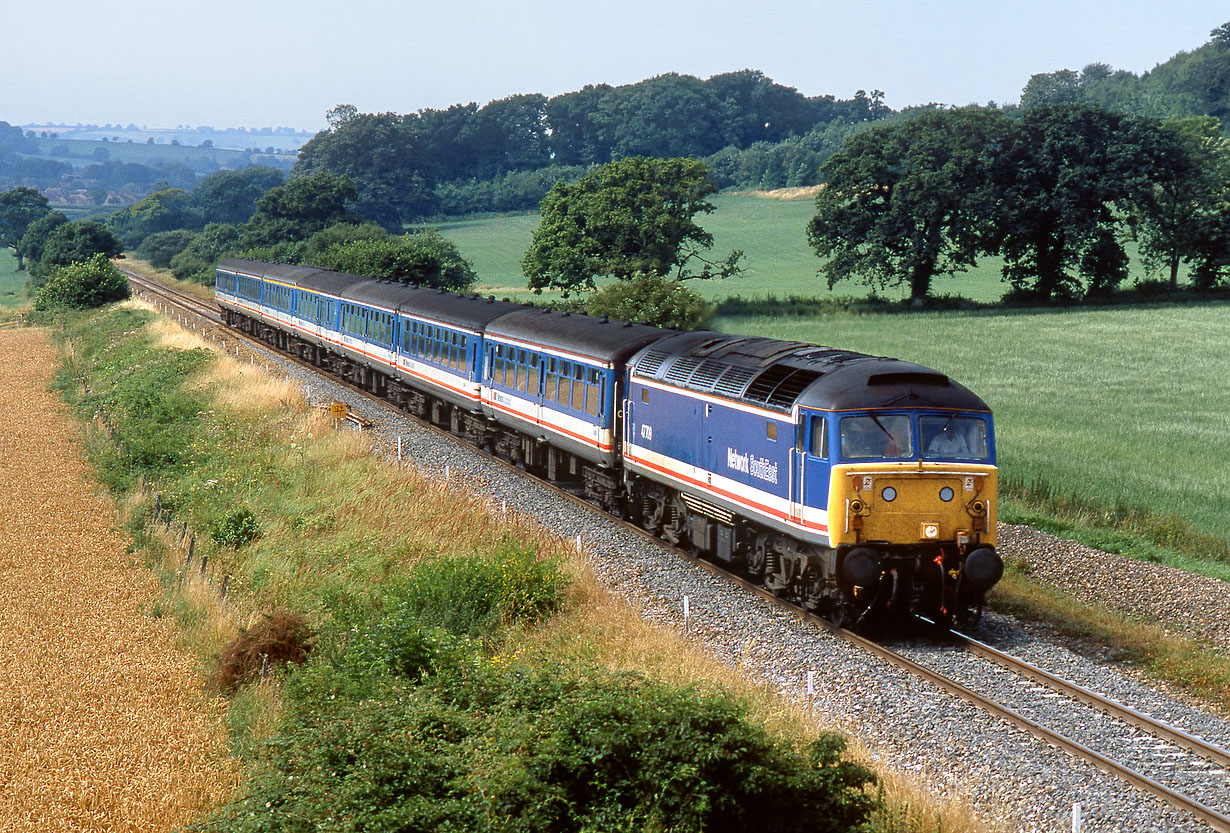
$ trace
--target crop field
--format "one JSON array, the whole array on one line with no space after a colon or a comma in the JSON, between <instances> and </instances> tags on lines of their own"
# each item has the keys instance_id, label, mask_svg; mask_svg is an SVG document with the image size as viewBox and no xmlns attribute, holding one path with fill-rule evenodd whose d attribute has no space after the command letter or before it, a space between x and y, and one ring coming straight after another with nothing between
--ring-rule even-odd
<instances>
[{"instance_id":1,"label":"crop field","mask_svg":"<svg viewBox=\"0 0 1230 833\"><path fill-rule=\"evenodd\" d=\"M56 350L45 332L23 328L0 333L0 404L12 415L0 432L0 458L9 488L0 515L5 534L0 546L0 590L5 600L0 624L0 781L5 799L0 804L0 829L7 831L162 831L180 827L233 793L238 769L227 755L222 699L203 693L204 681L194 657L177 647L177 624L155 612L163 594L157 578L134 559L128 537L115 528L115 503L99 491L80 455L82 432L48 388Z\"/></svg>"},{"instance_id":2,"label":"crop field","mask_svg":"<svg viewBox=\"0 0 1230 833\"><path fill-rule=\"evenodd\" d=\"M1155 516L1154 523L1173 524L1177 519L1208 535L1212 555L1225 556L1230 532L1230 412L1226 409L1225 384L1230 377L1230 311L1225 304L1168 307L1037 311L994 314L945 313L809 318L723 318L716 323L720 329L818 343L907 359L940 369L980 394L994 408L1001 467L1009 488L1026 489L1098 508L1111 524L1128 509L1144 509Z\"/></svg>"},{"instance_id":3,"label":"crop field","mask_svg":"<svg viewBox=\"0 0 1230 833\"><path fill-rule=\"evenodd\" d=\"M193 166L204 164L233 168L255 163L288 168L295 162L296 153L255 154L240 150L218 147L210 148L197 146L139 142L106 142L82 140L37 138L41 157L56 159L79 167L103 161L111 161L147 164L178 162ZM251 146L263 149L271 146L280 147L278 137L253 135ZM105 159L101 160L93 155L100 149L106 152Z\"/></svg>"}]
</instances>

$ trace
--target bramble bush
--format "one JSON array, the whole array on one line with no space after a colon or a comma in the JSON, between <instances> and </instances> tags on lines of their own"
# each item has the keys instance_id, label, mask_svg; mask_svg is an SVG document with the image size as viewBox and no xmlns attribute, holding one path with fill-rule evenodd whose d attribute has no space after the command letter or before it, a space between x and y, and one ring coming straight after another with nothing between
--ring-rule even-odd
<instances>
[{"instance_id":1,"label":"bramble bush","mask_svg":"<svg viewBox=\"0 0 1230 833\"><path fill-rule=\"evenodd\" d=\"M214 521L211 526L210 531L211 538L217 545L237 550L249 543L260 535L260 528L256 517L250 509L244 508L239 508Z\"/></svg>"},{"instance_id":2,"label":"bramble bush","mask_svg":"<svg viewBox=\"0 0 1230 833\"><path fill-rule=\"evenodd\" d=\"M127 279L104 254L96 254L83 262L74 262L56 269L39 288L35 301L35 309L41 311L61 309L84 309L99 306L129 297L130 291Z\"/></svg>"},{"instance_id":3,"label":"bramble bush","mask_svg":"<svg viewBox=\"0 0 1230 833\"><path fill-rule=\"evenodd\" d=\"M344 668L317 664L289 686L290 704L281 730L242 798L197 828L204 831L306 831L318 829L488 831L582 831L639 830L724 833L745 830L826 833L862 830L877 801L866 789L874 780L866 769L841 758L844 742L827 734L803 750L773 739L747 719L744 706L730 699L633 677L508 666L454 654L449 661L431 665L420 683L392 675L373 685L352 686Z\"/></svg>"}]
</instances>

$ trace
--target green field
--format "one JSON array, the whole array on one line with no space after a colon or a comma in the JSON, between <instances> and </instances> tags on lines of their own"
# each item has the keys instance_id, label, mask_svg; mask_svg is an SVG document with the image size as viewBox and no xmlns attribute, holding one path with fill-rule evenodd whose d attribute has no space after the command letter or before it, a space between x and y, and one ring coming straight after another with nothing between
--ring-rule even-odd
<instances>
[{"instance_id":1,"label":"green field","mask_svg":"<svg viewBox=\"0 0 1230 833\"><path fill-rule=\"evenodd\" d=\"M27 302L28 298L25 289L25 284L28 279L28 272L16 272L16 260L9 247L0 247L0 307L12 307Z\"/></svg>"},{"instance_id":2,"label":"green field","mask_svg":"<svg viewBox=\"0 0 1230 833\"><path fill-rule=\"evenodd\" d=\"M237 168L252 164L262 164L289 169L296 159L295 153L269 154L222 148L203 148L198 146L137 142L108 142L81 140L36 138L40 156L66 162L78 167L108 161L150 165L178 162L194 168ZM268 136L253 136L253 146L265 147L278 144ZM100 150L105 151L105 159L99 159L93 155Z\"/></svg>"},{"instance_id":3,"label":"green field","mask_svg":"<svg viewBox=\"0 0 1230 833\"><path fill-rule=\"evenodd\" d=\"M695 282L689 284L711 301L734 296L746 298L784 297L794 295L813 297L830 294L823 278L816 276L820 262L806 241L805 228L815 209L812 198L784 200L746 194L721 194L712 199L717 210L698 220L714 237L713 254L722 255L737 247L745 252L746 276L723 281ZM519 263L539 222L537 213L441 223L439 227L473 265L478 275L481 292L518 298L530 297ZM934 287L935 294L958 294L977 301L992 302L998 300L1005 288L999 276L999 261L991 261L957 278L939 278ZM835 294L865 297L869 288L854 282L837 285ZM898 288L880 293L889 298L902 298L905 290Z\"/></svg>"},{"instance_id":4,"label":"green field","mask_svg":"<svg viewBox=\"0 0 1230 833\"><path fill-rule=\"evenodd\" d=\"M720 329L824 344L911 360L940 369L979 393L994 408L1002 474L1009 482L1104 507L1113 523L1116 507L1144 508L1162 520L1182 519L1216 543L1230 538L1230 420L1225 391L1230 372L1230 304L1183 306L992 313L933 313L802 318L723 318L716 323Z\"/></svg>"}]
</instances>

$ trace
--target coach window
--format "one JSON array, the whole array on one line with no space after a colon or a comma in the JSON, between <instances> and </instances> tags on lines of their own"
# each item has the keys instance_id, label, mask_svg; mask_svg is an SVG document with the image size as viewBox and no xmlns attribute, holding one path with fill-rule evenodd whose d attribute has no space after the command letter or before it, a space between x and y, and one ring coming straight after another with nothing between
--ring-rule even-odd
<instances>
[{"instance_id":1,"label":"coach window","mask_svg":"<svg viewBox=\"0 0 1230 833\"><path fill-rule=\"evenodd\" d=\"M584 385L586 377L586 369L583 365L575 364L573 370L573 378L571 408L579 412L584 410Z\"/></svg>"},{"instance_id":2,"label":"coach window","mask_svg":"<svg viewBox=\"0 0 1230 833\"><path fill-rule=\"evenodd\" d=\"M526 364L526 352L523 348L516 351L516 374L514 387L520 391L526 391L526 375L527 371Z\"/></svg>"},{"instance_id":3,"label":"coach window","mask_svg":"<svg viewBox=\"0 0 1230 833\"><path fill-rule=\"evenodd\" d=\"M557 373L558 371L558 360L553 357L549 357L544 360L543 372L544 384L544 390L543 395L544 401L555 401L557 395L558 381Z\"/></svg>"},{"instance_id":4,"label":"coach window","mask_svg":"<svg viewBox=\"0 0 1230 833\"><path fill-rule=\"evenodd\" d=\"M460 346L459 369L464 373L469 373L469 341L467 335L463 334L460 337Z\"/></svg>"},{"instance_id":5,"label":"coach window","mask_svg":"<svg viewBox=\"0 0 1230 833\"><path fill-rule=\"evenodd\" d=\"M558 389L556 398L558 403L566 407L570 405L571 391L571 363L567 361L560 361L559 366Z\"/></svg>"},{"instance_id":6,"label":"coach window","mask_svg":"<svg viewBox=\"0 0 1230 833\"><path fill-rule=\"evenodd\" d=\"M602 398L600 384L601 376L600 371L590 368L587 374L586 397L585 409L587 414L596 417L600 415Z\"/></svg>"},{"instance_id":7,"label":"coach window","mask_svg":"<svg viewBox=\"0 0 1230 833\"><path fill-rule=\"evenodd\" d=\"M527 356L527 372L526 391L532 396L536 398L539 392L539 376L540 358L539 354L531 352Z\"/></svg>"}]
</instances>

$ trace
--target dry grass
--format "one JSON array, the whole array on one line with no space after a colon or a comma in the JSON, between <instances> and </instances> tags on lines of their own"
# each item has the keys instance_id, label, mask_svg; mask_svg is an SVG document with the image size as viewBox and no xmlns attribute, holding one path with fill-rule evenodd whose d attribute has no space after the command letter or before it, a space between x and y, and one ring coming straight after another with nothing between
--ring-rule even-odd
<instances>
[{"instance_id":1,"label":"dry grass","mask_svg":"<svg viewBox=\"0 0 1230 833\"><path fill-rule=\"evenodd\" d=\"M768 199L787 200L814 199L823 189L824 185L794 187L752 192L757 196Z\"/></svg>"},{"instance_id":2,"label":"dry grass","mask_svg":"<svg viewBox=\"0 0 1230 833\"><path fill-rule=\"evenodd\" d=\"M211 284L207 286L176 278L170 270L157 268L143 260L127 256L119 265L143 276L209 301L214 300L214 286Z\"/></svg>"},{"instance_id":3,"label":"dry grass","mask_svg":"<svg viewBox=\"0 0 1230 833\"><path fill-rule=\"evenodd\" d=\"M222 700L203 695L204 682L192 657L173 647L179 635L173 622L144 613L159 606L163 592L151 573L133 562L126 539L113 528L116 507L100 495L78 453L79 437L67 414L46 388L55 353L43 332L22 330L0 333L0 404L10 416L0 433L0 459L9 493L0 510L0 592L6 601L0 612L0 781L6 801L0 804L0 829L8 831L168 830L186 823L231 794L237 774L227 754Z\"/></svg>"}]
</instances>

